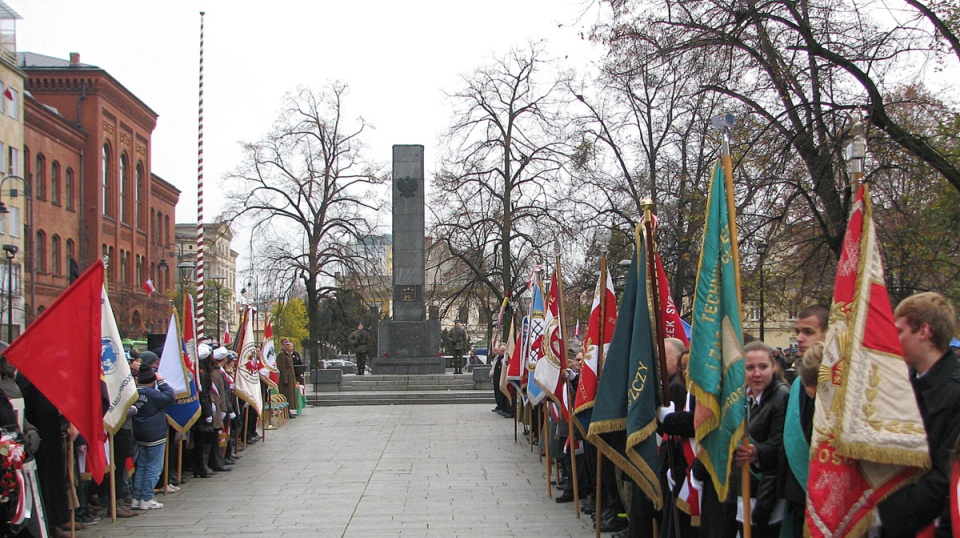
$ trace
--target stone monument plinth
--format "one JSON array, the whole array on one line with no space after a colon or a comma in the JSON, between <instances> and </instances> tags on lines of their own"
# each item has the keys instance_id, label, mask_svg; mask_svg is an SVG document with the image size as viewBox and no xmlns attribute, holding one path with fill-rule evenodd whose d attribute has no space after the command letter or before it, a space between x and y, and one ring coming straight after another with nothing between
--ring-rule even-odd
<instances>
[{"instance_id":1,"label":"stone monument plinth","mask_svg":"<svg viewBox=\"0 0 960 538\"><path fill-rule=\"evenodd\" d=\"M424 147L420 145L394 145L393 150L392 222L393 226L393 318L379 322L377 355L372 362L376 374L445 374L445 366L439 355L440 333L439 320L426 320L424 297L425 271Z\"/></svg>"}]
</instances>

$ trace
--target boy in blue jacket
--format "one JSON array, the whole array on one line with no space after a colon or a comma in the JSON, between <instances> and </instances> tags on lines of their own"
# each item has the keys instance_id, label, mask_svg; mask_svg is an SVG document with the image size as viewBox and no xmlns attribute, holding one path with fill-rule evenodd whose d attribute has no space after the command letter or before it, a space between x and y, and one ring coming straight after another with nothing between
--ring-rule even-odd
<instances>
[{"instance_id":1,"label":"boy in blue jacket","mask_svg":"<svg viewBox=\"0 0 960 538\"><path fill-rule=\"evenodd\" d=\"M132 509L148 510L163 508L163 504L158 502L154 497L153 487L157 482L161 473L167 435L167 422L164 410L175 402L174 390L163 381L162 377L150 368L143 368L138 372L137 379L139 398L135 404L137 412L133 420L134 437L136 442L135 457L136 472L134 477Z\"/></svg>"}]
</instances>

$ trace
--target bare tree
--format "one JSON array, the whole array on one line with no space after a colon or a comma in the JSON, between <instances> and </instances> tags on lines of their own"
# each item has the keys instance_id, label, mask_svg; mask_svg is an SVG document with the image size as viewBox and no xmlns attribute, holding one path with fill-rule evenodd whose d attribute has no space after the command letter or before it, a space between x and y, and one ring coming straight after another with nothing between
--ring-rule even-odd
<instances>
[{"instance_id":1,"label":"bare tree","mask_svg":"<svg viewBox=\"0 0 960 538\"><path fill-rule=\"evenodd\" d=\"M513 51L490 66L479 68L463 80L463 87L450 96L456 105L454 122L442 141L447 149L436 183L437 191L433 198L434 226L431 234L444 244L444 251L465 269L460 288L452 292L451 301L470 296L484 300L488 319L506 292L521 290L527 276L524 270L544 245L551 244L558 230L563 230L563 220L557 212L568 146L562 110L569 97L561 77L551 77L540 46L532 44L528 50Z\"/></svg>"},{"instance_id":2,"label":"bare tree","mask_svg":"<svg viewBox=\"0 0 960 538\"><path fill-rule=\"evenodd\" d=\"M374 226L373 217L381 206L375 187L385 180L380 168L364 158L361 136L369 126L362 118L350 123L344 115L342 101L347 89L343 83L333 83L318 94L302 88L286 97L281 114L272 130L262 141L246 144L244 162L225 178L232 188L226 215L231 218L251 220L260 248L258 254L267 264L271 282L292 282L297 278L303 282L306 292L310 339L310 355L314 365L318 359L317 342L321 339L319 306L322 298L329 296L336 290L336 273L357 266L356 253L348 250L347 245L354 244L371 232Z\"/></svg>"}]
</instances>

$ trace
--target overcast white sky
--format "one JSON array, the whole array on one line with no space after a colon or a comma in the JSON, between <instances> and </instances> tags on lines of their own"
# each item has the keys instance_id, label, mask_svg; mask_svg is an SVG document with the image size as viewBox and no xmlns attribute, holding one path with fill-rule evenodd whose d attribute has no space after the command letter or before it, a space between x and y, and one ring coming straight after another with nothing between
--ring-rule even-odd
<instances>
[{"instance_id":1,"label":"overcast white sky","mask_svg":"<svg viewBox=\"0 0 960 538\"><path fill-rule=\"evenodd\" d=\"M362 116L377 128L367 137L368 157L388 165L393 144L424 144L428 177L437 158L437 137L450 122L450 110L443 93L458 88L460 76L531 40L545 40L547 53L571 67L584 67L597 57L598 49L580 37L596 19L596 10L583 11L590 0L488 0L482 3L453 0L363 1L289 0L251 2L246 0L166 1L100 0L5 0L23 19L17 23L18 49L67 59L70 52L79 52L81 62L104 68L160 116L152 138L153 172L182 189L176 215L178 222L196 222L197 119L200 10L205 11L204 91L205 221L220 212L221 177L240 162L239 141L256 141L268 131L277 114L282 96L302 85L318 90L329 80L342 80L351 86L345 102L347 117Z\"/></svg>"}]
</instances>

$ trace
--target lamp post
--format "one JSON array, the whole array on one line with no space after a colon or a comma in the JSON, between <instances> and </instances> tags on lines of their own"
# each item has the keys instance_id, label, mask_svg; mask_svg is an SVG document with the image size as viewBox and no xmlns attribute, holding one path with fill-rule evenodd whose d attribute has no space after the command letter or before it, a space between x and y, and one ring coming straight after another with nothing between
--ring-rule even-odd
<instances>
[{"instance_id":1,"label":"lamp post","mask_svg":"<svg viewBox=\"0 0 960 538\"><path fill-rule=\"evenodd\" d=\"M226 278L223 274L216 274L211 277L217 290L217 335L216 339L219 344L221 341L221 291L223 282Z\"/></svg>"},{"instance_id":2,"label":"lamp post","mask_svg":"<svg viewBox=\"0 0 960 538\"><path fill-rule=\"evenodd\" d=\"M760 310L759 315L759 336L761 341L765 341L765 323L764 300L765 279L764 278L764 267L765 255L769 245L765 242L761 241L757 243L759 258L760 291L759 306Z\"/></svg>"},{"instance_id":3,"label":"lamp post","mask_svg":"<svg viewBox=\"0 0 960 538\"><path fill-rule=\"evenodd\" d=\"M12 262L18 251L18 245L4 244L3 247L8 263L8 287L7 291L8 307L8 329L7 342L12 344L13 338L13 302L12 298L13 282Z\"/></svg>"},{"instance_id":4,"label":"lamp post","mask_svg":"<svg viewBox=\"0 0 960 538\"><path fill-rule=\"evenodd\" d=\"M13 179L22 182L24 188L23 192L27 203L27 225L24 230L24 244L26 248L26 260L29 264L30 278L30 310L24 309L25 315L29 314L32 319L32 311L35 306L36 272L36 266L33 255L33 237L32 239L34 213L32 208L33 200L30 188L30 183L22 177L14 175L9 175L0 180L0 214L6 214L10 211L3 202L3 187L9 179ZM9 198L17 198L19 195L19 191L12 187L9 191ZM25 319L25 322L33 320Z\"/></svg>"}]
</instances>

